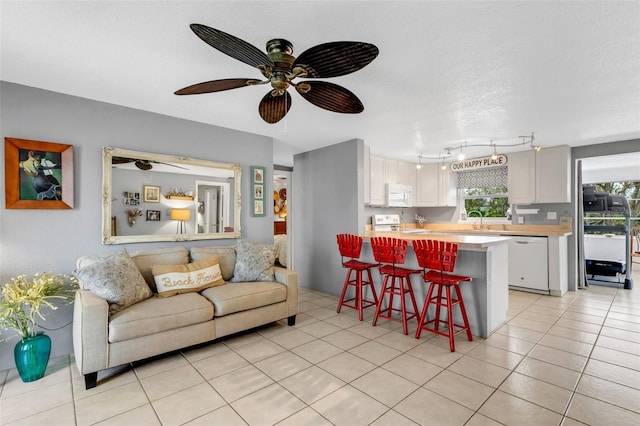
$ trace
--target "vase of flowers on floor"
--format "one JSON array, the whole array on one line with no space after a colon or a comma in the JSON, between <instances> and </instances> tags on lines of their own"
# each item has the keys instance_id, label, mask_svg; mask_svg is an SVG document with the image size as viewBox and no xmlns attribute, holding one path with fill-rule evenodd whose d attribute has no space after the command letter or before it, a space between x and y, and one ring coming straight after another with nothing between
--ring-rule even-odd
<instances>
[{"instance_id":1,"label":"vase of flowers on floor","mask_svg":"<svg viewBox=\"0 0 640 426\"><path fill-rule=\"evenodd\" d=\"M30 382L39 379L44 376L50 355L51 343L49 336L39 329L38 321L43 321L48 311L58 309L54 303L56 299L70 303L72 302L77 284L76 278L65 274L59 275L48 273L35 273L32 278L28 278L24 275L17 276L3 286L0 301L0 328L7 330L14 330L21 336L21 340L16 345L14 349L14 355L16 367L23 382Z\"/></svg>"}]
</instances>

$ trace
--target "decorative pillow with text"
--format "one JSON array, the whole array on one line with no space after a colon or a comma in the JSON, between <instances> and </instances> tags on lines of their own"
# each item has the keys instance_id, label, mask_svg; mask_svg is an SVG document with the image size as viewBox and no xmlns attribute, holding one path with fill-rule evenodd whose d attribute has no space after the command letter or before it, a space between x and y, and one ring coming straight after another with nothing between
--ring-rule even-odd
<instances>
[{"instance_id":1,"label":"decorative pillow with text","mask_svg":"<svg viewBox=\"0 0 640 426\"><path fill-rule=\"evenodd\" d=\"M206 288L225 284L219 265L219 260L217 256L214 256L184 265L154 265L151 267L159 297L168 297L183 293L192 292L198 292Z\"/></svg>"}]
</instances>

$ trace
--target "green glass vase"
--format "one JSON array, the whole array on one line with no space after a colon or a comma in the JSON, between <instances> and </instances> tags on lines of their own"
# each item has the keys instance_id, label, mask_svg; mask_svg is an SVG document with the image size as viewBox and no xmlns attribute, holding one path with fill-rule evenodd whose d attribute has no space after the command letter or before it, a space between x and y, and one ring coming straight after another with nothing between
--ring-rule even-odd
<instances>
[{"instance_id":1,"label":"green glass vase","mask_svg":"<svg viewBox=\"0 0 640 426\"><path fill-rule=\"evenodd\" d=\"M38 334L34 336L24 338L15 345L14 352L15 363L20 376L23 382L31 382L39 379L44 376L49 361L51 346L51 339L46 334Z\"/></svg>"}]
</instances>

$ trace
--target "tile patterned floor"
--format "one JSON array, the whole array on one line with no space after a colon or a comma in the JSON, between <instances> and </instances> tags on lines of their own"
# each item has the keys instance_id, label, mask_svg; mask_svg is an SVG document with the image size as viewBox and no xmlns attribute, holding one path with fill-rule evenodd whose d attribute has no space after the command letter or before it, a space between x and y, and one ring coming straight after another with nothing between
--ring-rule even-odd
<instances>
[{"instance_id":1,"label":"tile patterned floor","mask_svg":"<svg viewBox=\"0 0 640 426\"><path fill-rule=\"evenodd\" d=\"M71 356L53 359L43 380L22 384L15 370L0 371L0 425L296 425L537 425L640 425L640 291L595 286L558 298L510 291L509 321L490 337L469 342L461 335L456 340L457 353L449 352L447 339L424 332L420 340L403 335L400 323L380 320L377 327L370 326L371 308L365 321L357 321L357 312L346 308L336 315L337 298L301 288L299 313L295 328L280 322L218 342L134 365L121 367L99 374L100 386L87 392Z\"/></svg>"}]
</instances>

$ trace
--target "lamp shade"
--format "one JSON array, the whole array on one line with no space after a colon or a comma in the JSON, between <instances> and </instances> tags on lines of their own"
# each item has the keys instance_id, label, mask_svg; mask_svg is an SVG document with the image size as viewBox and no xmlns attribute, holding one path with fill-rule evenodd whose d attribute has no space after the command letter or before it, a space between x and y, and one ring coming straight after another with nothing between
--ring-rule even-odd
<instances>
[{"instance_id":1,"label":"lamp shade","mask_svg":"<svg viewBox=\"0 0 640 426\"><path fill-rule=\"evenodd\" d=\"M190 213L191 213L190 209L171 209L170 218L173 220L183 221L187 221L190 220Z\"/></svg>"}]
</instances>

